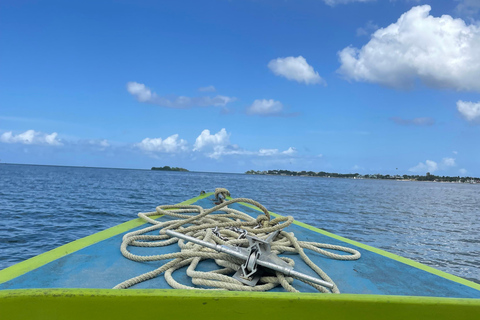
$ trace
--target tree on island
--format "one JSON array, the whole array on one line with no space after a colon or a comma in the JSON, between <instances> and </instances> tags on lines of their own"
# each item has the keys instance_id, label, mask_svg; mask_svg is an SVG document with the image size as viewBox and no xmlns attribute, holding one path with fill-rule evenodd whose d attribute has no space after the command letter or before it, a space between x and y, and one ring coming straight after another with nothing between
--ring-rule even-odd
<instances>
[{"instance_id":1,"label":"tree on island","mask_svg":"<svg viewBox=\"0 0 480 320\"><path fill-rule=\"evenodd\" d=\"M176 167L165 166L163 167L152 167L151 170L168 171L176 171L186 172L190 171L184 168Z\"/></svg>"}]
</instances>

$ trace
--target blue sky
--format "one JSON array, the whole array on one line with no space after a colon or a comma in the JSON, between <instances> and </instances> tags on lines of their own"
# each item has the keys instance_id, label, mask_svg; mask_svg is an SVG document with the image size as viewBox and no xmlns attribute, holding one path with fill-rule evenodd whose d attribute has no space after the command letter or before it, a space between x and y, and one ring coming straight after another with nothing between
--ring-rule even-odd
<instances>
[{"instance_id":1,"label":"blue sky","mask_svg":"<svg viewBox=\"0 0 480 320\"><path fill-rule=\"evenodd\" d=\"M211 1L1 1L0 13L0 162L66 165L141 168L166 165L183 167L197 171L241 172L248 170L278 169L395 174L424 174L480 176L480 16L480 0L442 1L382 0L372 1L336 0L262 1Z\"/></svg>"}]
</instances>

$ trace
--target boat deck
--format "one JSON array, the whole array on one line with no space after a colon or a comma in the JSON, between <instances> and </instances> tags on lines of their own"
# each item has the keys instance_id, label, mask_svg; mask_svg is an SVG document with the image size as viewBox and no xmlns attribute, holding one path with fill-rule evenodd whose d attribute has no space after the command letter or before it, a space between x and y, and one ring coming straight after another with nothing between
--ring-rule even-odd
<instances>
[{"instance_id":1,"label":"boat deck","mask_svg":"<svg viewBox=\"0 0 480 320\"><path fill-rule=\"evenodd\" d=\"M284 230L294 232L297 239L305 241L312 241L350 247L360 251L362 256L359 260L351 261L334 260L312 251L305 250L309 257L333 279L342 293L463 298L480 298L480 285L434 269L415 262L329 233L297 222ZM108 289L127 279L155 269L166 261L146 262L142 263L129 260L122 256L120 249L123 235L128 232L145 227L138 218L131 221L56 249L1 271L0 272L0 290L11 289L50 288L89 288ZM178 245L156 248L128 247L132 253L147 255L160 254L178 251ZM170 289L162 275L154 279L135 285L132 289ZM295 270L313 276L317 276L297 255L285 254L295 260ZM214 206L212 194L206 194L187 202L207 208ZM254 217L261 213L249 205L236 203L230 206ZM185 273L186 267L176 271L173 275L176 280L186 285L193 285ZM302 292L317 292L317 290L295 279L294 286ZM211 261L202 261L196 270L203 271L219 268ZM271 291L284 291L283 287L277 287ZM169 218L160 216L159 220Z\"/></svg>"}]
</instances>

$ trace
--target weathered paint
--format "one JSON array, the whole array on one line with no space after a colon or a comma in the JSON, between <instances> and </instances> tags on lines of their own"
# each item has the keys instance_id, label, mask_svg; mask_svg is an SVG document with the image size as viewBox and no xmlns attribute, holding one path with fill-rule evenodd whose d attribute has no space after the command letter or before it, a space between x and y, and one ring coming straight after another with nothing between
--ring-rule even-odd
<instances>
[{"instance_id":1,"label":"weathered paint","mask_svg":"<svg viewBox=\"0 0 480 320\"><path fill-rule=\"evenodd\" d=\"M36 290L10 290L0 291L0 308L3 319L67 319L71 320L80 319L98 320L111 319L184 319L188 318L197 320L206 319L287 319L331 319L340 320L345 319L366 320L379 319L406 320L422 319L447 320L454 319L477 320L480 313L480 300L472 299L463 299L366 295L291 294L285 293L214 292L181 290L106 290L84 289L40 289Z\"/></svg>"},{"instance_id":2,"label":"weathered paint","mask_svg":"<svg viewBox=\"0 0 480 320\"><path fill-rule=\"evenodd\" d=\"M83 238L74 241L44 253L4 269L0 271L0 284L26 273L37 268L57 259L77 251L81 249L94 244L111 237L145 224L144 220L137 218ZM214 193L207 193L185 201L179 204L189 205ZM152 216L153 219L160 217L160 216Z\"/></svg>"},{"instance_id":3,"label":"weathered paint","mask_svg":"<svg viewBox=\"0 0 480 320\"><path fill-rule=\"evenodd\" d=\"M62 318L79 319L132 318L141 316L158 317L194 317L200 319L218 316L233 318L247 317L255 319L277 317L282 318L299 317L334 317L338 319L366 319L379 318L402 319L449 319L454 318L477 319L480 312L480 299L466 299L408 296L409 289L424 295L480 297L479 285L375 248L353 241L301 223L290 226L299 238L342 245L349 244L357 247L362 253L362 260L342 262L338 265L322 257L314 257L335 280L343 292L352 292L354 288L348 283L353 280L365 294L349 294L335 295L304 293L296 294L276 292L263 293L192 291L166 289L116 290L89 289L32 289L0 290L0 312L13 319L27 319L40 318L51 319ZM1 271L0 280L6 281L0 288L16 287L20 288L25 284L46 284L51 288L56 276L54 268L62 268L69 259L77 259L80 265L70 265L71 277L88 287L95 283L85 284L80 275L81 270L92 256L105 248L107 244L114 244L115 252L119 255L118 248L122 233L144 224L141 220L137 219L64 246ZM211 206L210 193L187 201L182 204L191 204L195 202L205 207ZM162 287L163 276L139 285L134 288ZM154 267L154 263L136 264L132 271L135 276L142 267L149 272ZM256 213L249 204L236 204L232 206L252 214ZM404 274L403 278L396 274L382 273L382 268ZM119 279L115 275L110 279L101 279L116 284ZM112 266L110 270L117 270L118 266ZM422 291L426 284L431 288ZM295 267L303 268L298 262Z\"/></svg>"},{"instance_id":4,"label":"weathered paint","mask_svg":"<svg viewBox=\"0 0 480 320\"><path fill-rule=\"evenodd\" d=\"M399 256L389 252L343 237L337 235L329 232L309 225L298 221L294 221L294 224L327 236L331 238L339 240L345 243L351 244L356 246L389 258L428 272L453 281L457 282L475 289L480 291L480 284L475 283L462 278L439 270L425 265L407 258ZM259 208L247 203L240 203L245 206L256 210L262 212ZM275 217L279 217L282 216L269 211L270 214ZM232 198L228 198L229 200Z\"/></svg>"}]
</instances>

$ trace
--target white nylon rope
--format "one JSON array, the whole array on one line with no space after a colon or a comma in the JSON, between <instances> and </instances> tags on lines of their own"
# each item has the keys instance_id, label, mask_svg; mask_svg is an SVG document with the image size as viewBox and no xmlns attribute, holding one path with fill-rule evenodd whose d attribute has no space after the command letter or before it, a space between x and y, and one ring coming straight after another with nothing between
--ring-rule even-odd
<instances>
[{"instance_id":1,"label":"white nylon rope","mask_svg":"<svg viewBox=\"0 0 480 320\"><path fill-rule=\"evenodd\" d=\"M223 203L209 209L205 209L197 205L168 205L158 206L154 212L138 213L139 217L152 225L146 228L125 234L121 246L121 252L128 259L141 262L151 261L170 260L154 270L127 280L115 286L114 289L125 289L139 283L153 278L163 273L167 282L172 288L183 289L210 290L259 291L266 291L280 285L289 292L299 292L291 285L294 279L276 271L274 275L261 277L259 283L254 287L243 284L229 275L238 270L243 262L227 254L218 252L165 234L165 230L172 230L209 242L221 245L248 247L248 240L242 237L243 229L251 235L265 239L270 233L287 227L295 220L290 216L272 219L267 209L259 203L253 200L245 198L237 198ZM271 245L271 251L277 254L288 252L298 253L304 262L322 279L335 285L330 292L328 288L303 280L302 281L325 293L340 293L339 289L331 278L319 267L310 260L304 249L311 250L336 260L355 260L360 258L360 253L356 250L350 248L334 245L302 241L297 240L292 232L281 231ZM143 256L134 254L128 251L128 246L149 247L161 247L176 244L181 248L179 252L156 255ZM264 212L255 219L240 211L227 207L236 202L250 203ZM173 272L184 266L188 266L186 273L199 288L178 283L172 276ZM198 262L208 259L214 259L217 265L224 268L207 272L201 272L196 270ZM176 219L162 222L149 218L155 215L163 215ZM228 190L221 188L216 188L215 195L230 196ZM323 249L327 249L351 253L348 255L339 255ZM284 257L279 257L290 265L294 267L294 260ZM159 229L159 235L145 235L145 233Z\"/></svg>"}]
</instances>

